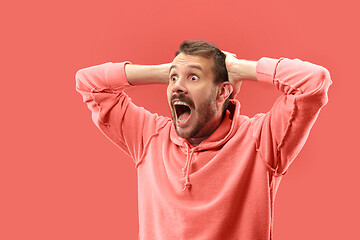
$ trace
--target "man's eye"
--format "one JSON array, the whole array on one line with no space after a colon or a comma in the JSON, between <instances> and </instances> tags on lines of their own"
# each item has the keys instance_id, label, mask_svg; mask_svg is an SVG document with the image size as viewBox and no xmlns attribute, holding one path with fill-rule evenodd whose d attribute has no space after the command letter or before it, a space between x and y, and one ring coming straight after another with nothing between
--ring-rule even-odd
<instances>
[{"instance_id":1,"label":"man's eye","mask_svg":"<svg viewBox=\"0 0 360 240\"><path fill-rule=\"evenodd\" d=\"M199 79L200 78L195 75L192 75L191 77L191 81L192 79L194 81Z\"/></svg>"},{"instance_id":2,"label":"man's eye","mask_svg":"<svg viewBox=\"0 0 360 240\"><path fill-rule=\"evenodd\" d=\"M175 75L171 76L171 80L174 81L178 80L177 79L177 77L178 76Z\"/></svg>"}]
</instances>

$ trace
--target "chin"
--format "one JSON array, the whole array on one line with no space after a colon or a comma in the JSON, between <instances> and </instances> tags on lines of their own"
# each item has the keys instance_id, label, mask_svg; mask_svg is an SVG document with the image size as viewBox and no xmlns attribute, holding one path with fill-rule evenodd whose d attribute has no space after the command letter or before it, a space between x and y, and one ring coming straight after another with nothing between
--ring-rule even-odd
<instances>
[{"instance_id":1,"label":"chin","mask_svg":"<svg viewBox=\"0 0 360 240\"><path fill-rule=\"evenodd\" d=\"M184 130L180 128L175 125L175 128L177 133L180 137L185 138L187 139L191 137L191 131L189 130Z\"/></svg>"}]
</instances>

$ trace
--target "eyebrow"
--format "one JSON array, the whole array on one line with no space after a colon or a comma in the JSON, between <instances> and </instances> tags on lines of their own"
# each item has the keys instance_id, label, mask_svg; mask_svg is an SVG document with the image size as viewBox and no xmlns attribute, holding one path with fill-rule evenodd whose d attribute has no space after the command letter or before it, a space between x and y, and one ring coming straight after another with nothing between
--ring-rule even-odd
<instances>
[{"instance_id":1,"label":"eyebrow","mask_svg":"<svg viewBox=\"0 0 360 240\"><path fill-rule=\"evenodd\" d=\"M198 69L203 72L204 72L203 68L199 65L188 65L187 68L193 68ZM169 74L173 68L177 68L177 65L172 65L169 70Z\"/></svg>"}]
</instances>

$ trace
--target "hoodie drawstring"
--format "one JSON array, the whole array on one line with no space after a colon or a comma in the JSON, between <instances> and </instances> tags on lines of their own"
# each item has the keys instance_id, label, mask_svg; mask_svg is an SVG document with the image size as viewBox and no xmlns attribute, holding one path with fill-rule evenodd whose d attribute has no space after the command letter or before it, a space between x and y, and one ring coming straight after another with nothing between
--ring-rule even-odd
<instances>
[{"instance_id":1,"label":"hoodie drawstring","mask_svg":"<svg viewBox=\"0 0 360 240\"><path fill-rule=\"evenodd\" d=\"M191 159L194 152L189 150L189 146L187 145L186 144L187 150L187 159L184 168L182 168L183 173L183 177L186 177L186 181L184 185L183 191L191 187L190 178L189 180L189 175L191 164Z\"/></svg>"}]
</instances>

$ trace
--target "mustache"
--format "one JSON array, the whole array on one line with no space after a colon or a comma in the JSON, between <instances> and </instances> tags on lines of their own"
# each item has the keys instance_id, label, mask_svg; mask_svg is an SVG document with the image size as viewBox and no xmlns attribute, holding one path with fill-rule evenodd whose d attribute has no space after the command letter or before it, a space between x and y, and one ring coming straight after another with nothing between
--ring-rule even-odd
<instances>
[{"instance_id":1,"label":"mustache","mask_svg":"<svg viewBox=\"0 0 360 240\"><path fill-rule=\"evenodd\" d=\"M171 102L176 99L186 103L187 104L192 108L194 108L194 104L192 100L188 97L185 95L181 93L174 93L170 100L171 100Z\"/></svg>"}]
</instances>

